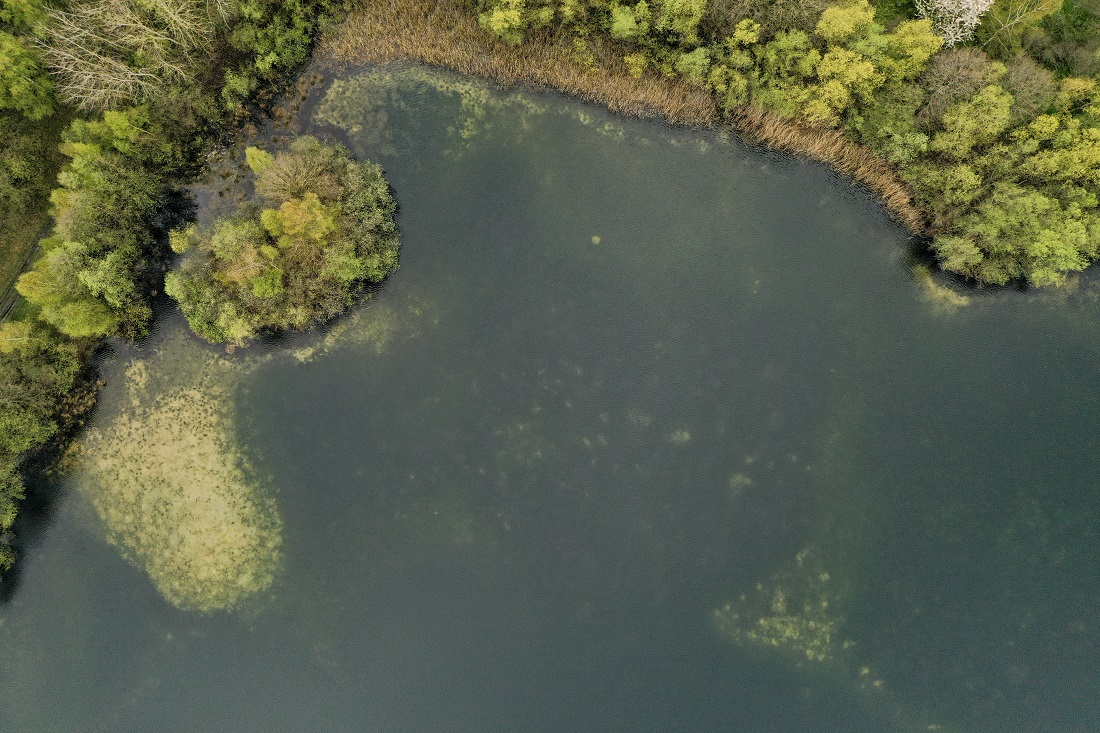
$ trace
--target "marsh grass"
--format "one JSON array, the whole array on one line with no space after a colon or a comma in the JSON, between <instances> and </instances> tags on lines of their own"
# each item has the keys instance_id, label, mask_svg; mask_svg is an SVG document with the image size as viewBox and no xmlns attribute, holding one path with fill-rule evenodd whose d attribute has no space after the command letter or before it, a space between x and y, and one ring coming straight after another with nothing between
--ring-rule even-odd
<instances>
[{"instance_id":1,"label":"marsh grass","mask_svg":"<svg viewBox=\"0 0 1100 733\"><path fill-rule=\"evenodd\" d=\"M731 118L734 129L744 137L775 149L802 155L829 165L843 175L867 187L879 198L893 217L913 233L921 233L925 228L925 217L919 208L913 204L912 194L891 165L866 148L846 139L840 131L804 125L754 105L747 105L735 111Z\"/></svg>"},{"instance_id":2,"label":"marsh grass","mask_svg":"<svg viewBox=\"0 0 1100 733\"><path fill-rule=\"evenodd\" d=\"M714 124L718 119L717 109L709 92L685 82L646 74L640 79L633 78L615 48L591 48L592 58L581 58L571 43L548 36L532 38L519 47L511 47L494 39L479 26L473 15L449 0L368 0L322 38L316 55L324 64L339 68L361 64L413 60L451 69L459 73L490 78L506 85L529 84L545 86L605 106L615 112L632 116L660 116L675 124Z\"/></svg>"},{"instance_id":3,"label":"marsh grass","mask_svg":"<svg viewBox=\"0 0 1100 733\"><path fill-rule=\"evenodd\" d=\"M583 60L568 40L548 35L529 39L520 47L509 46L494 39L479 26L473 15L449 0L368 0L322 38L317 55L323 64L340 69L359 64L414 60L450 69L460 73L490 78L507 85L530 84L545 86L607 107L612 111L631 116L658 116L677 124L714 125L720 122L720 114L710 92L682 80L647 74L636 80L622 61L623 51L613 45L589 49L593 56ZM894 218L915 234L924 231L926 218L891 165L867 149L846 139L840 131L806 126L751 105L736 110L729 118L735 132L769 147L824 162L877 195Z\"/></svg>"}]
</instances>

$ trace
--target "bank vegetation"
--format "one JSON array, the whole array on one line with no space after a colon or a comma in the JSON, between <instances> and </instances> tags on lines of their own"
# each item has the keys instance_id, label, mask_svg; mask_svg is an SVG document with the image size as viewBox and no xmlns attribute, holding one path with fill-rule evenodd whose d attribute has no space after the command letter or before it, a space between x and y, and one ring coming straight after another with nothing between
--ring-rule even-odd
<instances>
[{"instance_id":1,"label":"bank vegetation","mask_svg":"<svg viewBox=\"0 0 1100 733\"><path fill-rule=\"evenodd\" d=\"M502 81L549 86L630 115L660 114L674 123L729 125L766 144L821 159L873 190L905 226L925 234L941 268L980 284L1058 285L1100 257L1100 5L1091 0L642 0L340 0L0 0L0 247L0 291L31 261L18 283L17 317L0 328L0 572L12 562L11 531L22 490L21 465L27 455L59 434L61 409L97 339L108 336L138 337L145 332L173 261L168 232L187 223L180 186L200 171L207 151L273 100L281 81L308 60L322 26L331 25L322 53L334 65L414 59ZM246 338L268 328L304 326L316 319L305 301L292 301L289 271L306 262L335 274L340 287L314 302L321 316L346 302L349 273L370 281L370 251L329 258L327 246L350 252L326 216L339 208L315 192L260 204L258 224L245 213L225 227L250 231L235 258L218 258L215 232L198 232L193 244L209 274L180 270L167 284L208 337ZM289 203L286 216L310 223L299 242L279 242L288 231L273 213ZM240 319L242 304L254 310Z\"/></svg>"},{"instance_id":2,"label":"bank vegetation","mask_svg":"<svg viewBox=\"0 0 1100 733\"><path fill-rule=\"evenodd\" d=\"M0 293L0 303L10 302L11 283L29 261L16 287L23 300L0 328L0 574L14 562L14 523L23 491L22 467L28 455L57 439L89 404L83 390L78 411L69 397L81 382L82 367L101 336L138 337L146 332L171 259L167 232L181 222L181 186L200 171L205 152L263 109L287 75L307 60L321 23L343 10L337 0L157 0L69 0L0 0Z\"/></svg>"},{"instance_id":3,"label":"bank vegetation","mask_svg":"<svg viewBox=\"0 0 1100 733\"><path fill-rule=\"evenodd\" d=\"M640 0L634 3L600 0L472 0L464 5L428 0L395 0L364 5L322 43L323 55L341 65L409 58L495 78L505 83L536 82L603 103L618 111L659 113L673 122L726 122L756 140L826 162L874 191L899 221L927 238L942 268L980 284L1058 285L1100 257L1100 81L1100 6L1080 0L905 1L829 0ZM710 95L710 104L691 102L702 114L684 115L685 103L701 94Z\"/></svg>"}]
</instances>

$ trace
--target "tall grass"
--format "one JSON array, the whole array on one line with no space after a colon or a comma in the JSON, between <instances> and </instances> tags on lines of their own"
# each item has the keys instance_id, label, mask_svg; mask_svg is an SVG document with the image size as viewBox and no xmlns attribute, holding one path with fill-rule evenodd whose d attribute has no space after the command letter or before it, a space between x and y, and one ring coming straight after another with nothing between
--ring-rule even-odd
<instances>
[{"instance_id":1,"label":"tall grass","mask_svg":"<svg viewBox=\"0 0 1100 733\"><path fill-rule=\"evenodd\" d=\"M893 166L864 147L850 141L838 130L807 126L751 104L740 108L731 115L731 121L736 131L746 138L760 142L775 149L803 155L828 164L842 174L865 186L878 196L891 215L913 233L924 232L926 217L913 202L912 193L900 179Z\"/></svg>"},{"instance_id":2,"label":"tall grass","mask_svg":"<svg viewBox=\"0 0 1100 733\"><path fill-rule=\"evenodd\" d=\"M498 41L478 25L475 17L452 0L364 0L363 5L321 39L317 54L322 61L337 66L411 59L455 70L464 74L491 78L508 85L531 84L547 86L588 101L599 103L618 113L633 116L660 116L675 124L714 124L718 119L717 107L709 93L684 81L649 75L634 79L619 56L604 49L591 48L594 64L584 62L570 42L548 37L536 37L515 48Z\"/></svg>"},{"instance_id":3,"label":"tall grass","mask_svg":"<svg viewBox=\"0 0 1100 733\"><path fill-rule=\"evenodd\" d=\"M464 74L492 78L506 85L529 84L547 86L630 116L660 116L675 124L715 125L721 120L712 94L683 80L648 74L636 79L626 69L621 50L610 46L586 49L593 55L584 60L573 46L571 39L549 35L529 39L517 48L498 41L479 26L473 14L453 0L362 0L362 5L321 39L316 56L323 64L339 67L410 59L448 68ZM923 232L925 217L912 201L912 196L891 165L836 131L806 126L751 105L737 110L729 120L738 133L774 148L824 162L877 194L892 215L914 233Z\"/></svg>"}]
</instances>

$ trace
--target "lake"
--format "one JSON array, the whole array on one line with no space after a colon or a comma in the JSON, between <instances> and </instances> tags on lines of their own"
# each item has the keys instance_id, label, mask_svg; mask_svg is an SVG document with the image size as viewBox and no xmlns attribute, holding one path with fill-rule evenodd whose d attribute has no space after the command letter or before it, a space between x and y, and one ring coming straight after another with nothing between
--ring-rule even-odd
<instances>
[{"instance_id":1,"label":"lake","mask_svg":"<svg viewBox=\"0 0 1100 733\"><path fill-rule=\"evenodd\" d=\"M553 94L505 92L419 66L353 70L318 87L301 112L302 130L344 142L356 157L382 163L400 204L401 269L349 314L317 332L272 339L233 354L199 343L170 308L141 345L114 344L101 363L107 387L67 472L34 478L35 498L21 521L22 557L0 600L0 731L357 731L442 733L449 731L837 731L1071 731L1100 729L1100 453L1096 426L1100 409L1100 287L1090 272L1065 291L968 290L928 272L919 247L867 194L819 165L747 146L728 134L625 119ZM204 596L210 567L161 562L162 545L198 547L213 568L222 544L241 540L236 510L263 515L243 541L250 564L229 598ZM207 503L170 509L177 484ZM160 526L134 525L168 507Z\"/></svg>"}]
</instances>

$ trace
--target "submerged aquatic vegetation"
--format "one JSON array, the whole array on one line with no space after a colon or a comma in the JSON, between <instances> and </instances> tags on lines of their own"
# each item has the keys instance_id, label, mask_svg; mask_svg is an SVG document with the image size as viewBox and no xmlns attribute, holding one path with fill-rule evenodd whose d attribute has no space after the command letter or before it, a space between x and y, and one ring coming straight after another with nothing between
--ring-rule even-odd
<instances>
[{"instance_id":1,"label":"submerged aquatic vegetation","mask_svg":"<svg viewBox=\"0 0 1100 733\"><path fill-rule=\"evenodd\" d=\"M451 137L465 143L480 135L492 125L488 112L507 113L524 121L530 116L547 112L545 106L538 104L528 95L520 93L499 94L483 82L465 79L437 70L419 66L393 65L373 68L333 82L314 115L316 121L335 126L362 139L360 145L369 148L374 147L384 154L395 154L400 121L390 119L390 112L416 116L417 111L405 92L410 89L428 89L458 101L460 108L454 122L447 130Z\"/></svg>"},{"instance_id":2,"label":"submerged aquatic vegetation","mask_svg":"<svg viewBox=\"0 0 1100 733\"><path fill-rule=\"evenodd\" d=\"M914 268L913 273L921 289L923 299L931 305L938 312L945 314L953 313L960 308L970 305L971 297L960 293L948 286L937 281L929 267L921 265Z\"/></svg>"},{"instance_id":3,"label":"submerged aquatic vegetation","mask_svg":"<svg viewBox=\"0 0 1100 733\"><path fill-rule=\"evenodd\" d=\"M812 548L805 548L796 555L794 568L776 576L771 582L757 584L753 593L745 594L716 610L714 614L718 630L734 643L765 646L789 651L808 661L821 662L837 659L839 653L851 646L853 642L843 639L840 630L843 621L834 602L830 574L822 568L820 560Z\"/></svg>"},{"instance_id":4,"label":"submerged aquatic vegetation","mask_svg":"<svg viewBox=\"0 0 1100 733\"><path fill-rule=\"evenodd\" d=\"M692 435L690 431L683 427L680 427L673 431L669 436L669 440L676 445L684 445L691 441Z\"/></svg>"},{"instance_id":5,"label":"submerged aquatic vegetation","mask_svg":"<svg viewBox=\"0 0 1100 733\"><path fill-rule=\"evenodd\" d=\"M347 348L363 348L373 350L377 355L385 352L393 343L419 337L425 328L437 326L440 319L436 305L432 302L415 296L409 296L399 303L393 298L375 300L357 309L336 324L317 342L291 352L294 358L302 362L312 362L316 357Z\"/></svg>"},{"instance_id":6,"label":"submerged aquatic vegetation","mask_svg":"<svg viewBox=\"0 0 1100 733\"><path fill-rule=\"evenodd\" d=\"M547 115L563 116L614 140L627 140L628 132L621 120L594 115L577 106L550 104L528 93L514 90L501 91L482 79L461 77L444 70L416 65L390 64L371 68L333 81L314 113L313 121L339 128L351 136L350 142L358 155L366 157L381 155L395 156L415 145L405 130L421 112L418 103L418 92L429 90L457 103L453 120L447 125L447 133L453 144L446 152L455 158L472 148L473 139L496 130L500 120L509 120L508 129L523 134L536 116ZM644 144L651 141L638 138L636 130L629 133L631 139ZM601 236L593 235L592 244L600 244Z\"/></svg>"},{"instance_id":7,"label":"submerged aquatic vegetation","mask_svg":"<svg viewBox=\"0 0 1100 733\"><path fill-rule=\"evenodd\" d=\"M207 612L232 608L271 586L279 568L282 524L277 507L235 443L230 397L235 365L210 354L189 365L196 368L162 392L153 392L165 386L157 367L166 352L189 348L178 343L148 360L137 361L127 370L126 405L104 425L90 429L74 448L66 464L76 473L78 489L90 500L103 524L108 539L125 557L143 569L166 600L183 609ZM186 354L171 353L186 363Z\"/></svg>"}]
</instances>

